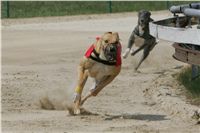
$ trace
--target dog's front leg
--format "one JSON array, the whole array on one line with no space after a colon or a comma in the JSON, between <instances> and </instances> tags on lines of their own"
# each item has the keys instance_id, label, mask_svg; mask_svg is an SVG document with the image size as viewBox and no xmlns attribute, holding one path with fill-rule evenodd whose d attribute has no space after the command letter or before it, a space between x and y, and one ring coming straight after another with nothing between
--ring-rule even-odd
<instances>
[{"instance_id":1,"label":"dog's front leg","mask_svg":"<svg viewBox=\"0 0 200 133\"><path fill-rule=\"evenodd\" d=\"M74 114L80 114L80 109L81 97L83 88L87 80L88 76L87 71L86 73L83 67L83 66L80 65L78 69L78 82L77 86L75 90L74 107Z\"/></svg>"},{"instance_id":2,"label":"dog's front leg","mask_svg":"<svg viewBox=\"0 0 200 133\"><path fill-rule=\"evenodd\" d=\"M131 34L131 36L129 38L127 47L125 51L122 56L124 57L122 58L127 58L127 57L130 52L133 45L135 41L135 35L134 30Z\"/></svg>"}]
</instances>

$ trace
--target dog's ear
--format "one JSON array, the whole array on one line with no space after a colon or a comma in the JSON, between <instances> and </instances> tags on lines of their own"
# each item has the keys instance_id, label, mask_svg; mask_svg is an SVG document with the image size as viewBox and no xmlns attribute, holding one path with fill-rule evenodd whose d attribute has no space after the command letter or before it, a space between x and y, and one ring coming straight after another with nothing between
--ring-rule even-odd
<instances>
[{"instance_id":1,"label":"dog's ear","mask_svg":"<svg viewBox=\"0 0 200 133\"><path fill-rule=\"evenodd\" d=\"M151 16L151 12L147 11L148 16Z\"/></svg>"},{"instance_id":2,"label":"dog's ear","mask_svg":"<svg viewBox=\"0 0 200 133\"><path fill-rule=\"evenodd\" d=\"M150 18L150 22L154 21L154 19Z\"/></svg>"},{"instance_id":3,"label":"dog's ear","mask_svg":"<svg viewBox=\"0 0 200 133\"><path fill-rule=\"evenodd\" d=\"M107 32L104 34L112 34L112 32Z\"/></svg>"},{"instance_id":4,"label":"dog's ear","mask_svg":"<svg viewBox=\"0 0 200 133\"><path fill-rule=\"evenodd\" d=\"M102 46L102 41L103 41L101 36L98 40L97 39L95 43L96 51L99 53Z\"/></svg>"},{"instance_id":5,"label":"dog's ear","mask_svg":"<svg viewBox=\"0 0 200 133\"><path fill-rule=\"evenodd\" d=\"M151 12L149 11L144 10L140 10L138 13L138 17L139 17L141 13L147 14L150 18L151 14Z\"/></svg>"},{"instance_id":6,"label":"dog's ear","mask_svg":"<svg viewBox=\"0 0 200 133\"><path fill-rule=\"evenodd\" d=\"M119 40L119 36L118 32L114 32L113 35L116 36L117 40L118 42Z\"/></svg>"},{"instance_id":7,"label":"dog's ear","mask_svg":"<svg viewBox=\"0 0 200 133\"><path fill-rule=\"evenodd\" d=\"M144 10L140 10L138 13L138 18L140 15Z\"/></svg>"}]
</instances>

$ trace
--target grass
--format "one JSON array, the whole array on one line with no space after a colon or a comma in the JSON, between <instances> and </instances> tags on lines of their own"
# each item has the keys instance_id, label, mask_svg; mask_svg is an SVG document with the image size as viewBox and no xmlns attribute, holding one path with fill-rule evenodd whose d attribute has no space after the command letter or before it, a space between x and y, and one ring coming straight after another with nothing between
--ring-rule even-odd
<instances>
[{"instance_id":1,"label":"grass","mask_svg":"<svg viewBox=\"0 0 200 133\"><path fill-rule=\"evenodd\" d=\"M6 18L7 16L7 6L5 5L9 4L9 18L24 18L31 17L52 16L60 16L69 15L90 14L110 13L110 7L112 8L112 12L115 13L120 12L124 12L137 11L143 9L154 11L157 10L166 10L172 5L191 3L191 1L160 1L112 1L110 6L108 1L9 1L9 3L5 1L3 1L1 5L1 14L2 18Z\"/></svg>"},{"instance_id":2,"label":"grass","mask_svg":"<svg viewBox=\"0 0 200 133\"><path fill-rule=\"evenodd\" d=\"M188 67L188 68L183 69L179 75L178 76L178 81L187 89L187 93L186 95L190 100L193 104L200 105L200 77L197 78L193 80L191 80L191 70L192 72L191 68ZM200 75L200 72L199 73Z\"/></svg>"}]
</instances>

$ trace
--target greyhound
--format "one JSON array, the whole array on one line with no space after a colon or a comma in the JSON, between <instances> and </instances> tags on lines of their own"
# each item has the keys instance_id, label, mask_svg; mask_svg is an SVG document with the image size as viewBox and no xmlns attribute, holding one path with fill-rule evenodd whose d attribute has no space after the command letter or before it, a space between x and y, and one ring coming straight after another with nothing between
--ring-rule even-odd
<instances>
[{"instance_id":1,"label":"greyhound","mask_svg":"<svg viewBox=\"0 0 200 133\"><path fill-rule=\"evenodd\" d=\"M135 68L135 70L137 70L143 61L146 59L150 52L158 42L155 37L151 36L149 32L149 22L151 22L154 20L150 17L151 15L152 14L148 11L142 10L138 12L138 23L136 27L134 29L129 38L128 45L124 53L123 54L123 58L127 58L127 57L130 52L131 51L131 55L133 56L140 51L143 50L143 54L138 64ZM135 43L135 39L139 37L144 39L144 43L136 50L134 51L132 50L131 49L134 43Z\"/></svg>"}]
</instances>

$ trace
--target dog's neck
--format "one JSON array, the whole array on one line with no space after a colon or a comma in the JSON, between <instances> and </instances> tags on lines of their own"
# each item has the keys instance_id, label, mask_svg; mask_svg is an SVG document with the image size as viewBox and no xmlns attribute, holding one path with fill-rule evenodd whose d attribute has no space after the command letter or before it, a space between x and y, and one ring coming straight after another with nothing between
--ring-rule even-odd
<instances>
[{"instance_id":1,"label":"dog's neck","mask_svg":"<svg viewBox=\"0 0 200 133\"><path fill-rule=\"evenodd\" d=\"M146 36L143 34L148 34L149 36L149 23L155 20L151 19L153 18L149 18L149 21L143 28L139 23L138 21L138 31L140 36Z\"/></svg>"},{"instance_id":2,"label":"dog's neck","mask_svg":"<svg viewBox=\"0 0 200 133\"><path fill-rule=\"evenodd\" d=\"M139 25L138 28L139 36L143 36L144 32L145 32L142 26Z\"/></svg>"},{"instance_id":3,"label":"dog's neck","mask_svg":"<svg viewBox=\"0 0 200 133\"><path fill-rule=\"evenodd\" d=\"M149 34L149 24L148 24L143 27L142 26L138 24L134 32L135 32L135 34L143 38L146 38Z\"/></svg>"}]
</instances>

